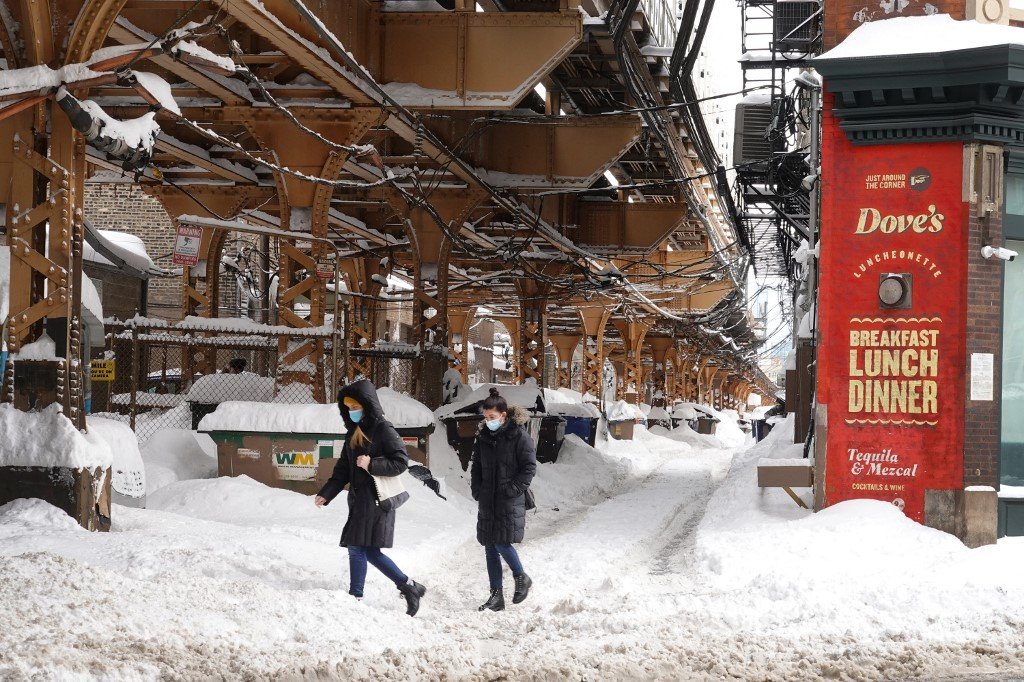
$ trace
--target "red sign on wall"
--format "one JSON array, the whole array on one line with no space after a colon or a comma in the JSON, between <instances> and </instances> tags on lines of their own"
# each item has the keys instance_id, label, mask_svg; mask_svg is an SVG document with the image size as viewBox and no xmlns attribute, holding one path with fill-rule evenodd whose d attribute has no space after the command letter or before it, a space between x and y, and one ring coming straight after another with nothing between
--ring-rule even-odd
<instances>
[{"instance_id":1,"label":"red sign on wall","mask_svg":"<svg viewBox=\"0 0 1024 682\"><path fill-rule=\"evenodd\" d=\"M823 149L823 181L820 313L819 393L828 410L825 492L826 505L857 497L892 501L916 521L923 521L925 489L962 489L966 287L967 206L962 199L963 146L959 143L852 146L836 128Z\"/></svg>"},{"instance_id":2,"label":"red sign on wall","mask_svg":"<svg viewBox=\"0 0 1024 682\"><path fill-rule=\"evenodd\" d=\"M203 234L202 227L184 224L178 224L172 260L173 265L196 266L199 260L199 252Z\"/></svg>"}]
</instances>

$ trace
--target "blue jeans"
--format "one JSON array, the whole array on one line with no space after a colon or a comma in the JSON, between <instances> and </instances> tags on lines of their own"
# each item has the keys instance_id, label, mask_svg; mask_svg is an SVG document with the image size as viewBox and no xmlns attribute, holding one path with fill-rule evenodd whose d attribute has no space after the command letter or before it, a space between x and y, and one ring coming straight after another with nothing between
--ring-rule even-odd
<instances>
[{"instance_id":1,"label":"blue jeans","mask_svg":"<svg viewBox=\"0 0 1024 682\"><path fill-rule=\"evenodd\" d=\"M407 582L408 578L394 563L390 558L383 554L379 548L349 546L350 586L349 594L358 597L362 597L364 588L368 562L376 568L398 586Z\"/></svg>"},{"instance_id":2,"label":"blue jeans","mask_svg":"<svg viewBox=\"0 0 1024 682\"><path fill-rule=\"evenodd\" d=\"M502 571L501 559L505 560L514 576L522 575L524 570L517 552L511 544L494 544L485 546L485 552L488 575L491 589L500 589L502 585Z\"/></svg>"}]
</instances>

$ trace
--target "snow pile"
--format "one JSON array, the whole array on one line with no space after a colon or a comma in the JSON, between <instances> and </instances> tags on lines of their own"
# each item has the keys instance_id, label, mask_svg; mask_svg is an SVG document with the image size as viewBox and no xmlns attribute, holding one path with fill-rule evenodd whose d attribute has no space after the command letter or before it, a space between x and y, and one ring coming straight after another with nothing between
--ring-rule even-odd
<instances>
[{"instance_id":1,"label":"snow pile","mask_svg":"<svg viewBox=\"0 0 1024 682\"><path fill-rule=\"evenodd\" d=\"M9 403L0 404L0 466L65 467L75 469L107 468L113 463L113 455L107 443L95 433L82 433L61 413L59 405L53 404L37 412L22 412Z\"/></svg>"},{"instance_id":2,"label":"snow pile","mask_svg":"<svg viewBox=\"0 0 1024 682\"><path fill-rule=\"evenodd\" d=\"M600 411L593 404L583 403L581 394L567 389L542 389L542 393L546 414L567 417L597 418L601 416Z\"/></svg>"},{"instance_id":3,"label":"snow pile","mask_svg":"<svg viewBox=\"0 0 1024 682\"><path fill-rule=\"evenodd\" d=\"M57 360L55 341L44 332L36 340L21 347L19 351L14 355L14 359L23 360L40 361Z\"/></svg>"},{"instance_id":4,"label":"snow pile","mask_svg":"<svg viewBox=\"0 0 1024 682\"><path fill-rule=\"evenodd\" d=\"M532 486L539 508L543 508L587 503L606 497L635 473L636 468L629 458L614 456L594 449L575 435L569 434L565 439L555 463L540 464Z\"/></svg>"},{"instance_id":5,"label":"snow pile","mask_svg":"<svg viewBox=\"0 0 1024 682\"><path fill-rule=\"evenodd\" d=\"M20 498L0 506L0 529L3 529L0 538L22 533L35 535L47 531L61 531L73 534L88 532L64 511L40 499L34 498Z\"/></svg>"},{"instance_id":6,"label":"snow pile","mask_svg":"<svg viewBox=\"0 0 1024 682\"><path fill-rule=\"evenodd\" d=\"M646 415L648 420L651 421L670 422L671 418L668 412L662 407L652 407L650 411Z\"/></svg>"},{"instance_id":7,"label":"snow pile","mask_svg":"<svg viewBox=\"0 0 1024 682\"><path fill-rule=\"evenodd\" d=\"M529 380L521 385L482 384L463 399L442 407L435 411L436 418L443 419L458 413L472 412L476 406L490 396L490 388L497 388L509 405L517 405L529 410L536 410L541 411L544 406L544 400L542 391L533 380Z\"/></svg>"},{"instance_id":8,"label":"snow pile","mask_svg":"<svg viewBox=\"0 0 1024 682\"><path fill-rule=\"evenodd\" d=\"M275 381L273 377L263 377L251 372L243 372L239 374L212 374L201 377L193 383L187 394L187 401L208 404L219 404L223 402L245 400L253 402L270 402L273 398Z\"/></svg>"},{"instance_id":9,"label":"snow pile","mask_svg":"<svg viewBox=\"0 0 1024 682\"><path fill-rule=\"evenodd\" d=\"M727 448L716 436L712 435L698 433L690 427L688 423L684 421L678 426L670 431L666 429L665 437L669 438L675 441L697 448L723 449Z\"/></svg>"},{"instance_id":10,"label":"snow pile","mask_svg":"<svg viewBox=\"0 0 1024 682\"><path fill-rule=\"evenodd\" d=\"M184 480L216 477L218 471L215 445L208 435L196 433L186 428L182 429L165 429L157 432L142 446L141 453L145 468L146 492L147 496L169 484Z\"/></svg>"},{"instance_id":11,"label":"snow pile","mask_svg":"<svg viewBox=\"0 0 1024 682\"><path fill-rule=\"evenodd\" d=\"M99 133L102 137L123 142L128 148L152 152L160 127L156 120L154 111L133 119L119 120L108 115L99 104L92 100L85 100L80 103L83 110L102 123ZM58 98L62 97L59 90Z\"/></svg>"},{"instance_id":12,"label":"snow pile","mask_svg":"<svg viewBox=\"0 0 1024 682\"><path fill-rule=\"evenodd\" d=\"M619 400L608 407L606 413L607 420L611 422L621 421L644 420L645 416L641 409L637 406L623 400Z\"/></svg>"},{"instance_id":13,"label":"snow pile","mask_svg":"<svg viewBox=\"0 0 1024 682\"><path fill-rule=\"evenodd\" d=\"M146 489L145 469L135 434L130 427L122 422L91 415L86 422L90 433L94 433L105 442L113 453L112 474L112 487L115 492L128 498L139 499L145 497Z\"/></svg>"},{"instance_id":14,"label":"snow pile","mask_svg":"<svg viewBox=\"0 0 1024 682\"><path fill-rule=\"evenodd\" d=\"M971 20L957 21L947 14L936 14L929 16L899 17L862 23L840 44L813 60L819 62L838 59L870 57L882 59L898 55L931 54L1003 45L1024 45L1024 28L983 23Z\"/></svg>"},{"instance_id":15,"label":"snow pile","mask_svg":"<svg viewBox=\"0 0 1024 682\"><path fill-rule=\"evenodd\" d=\"M377 395L385 414L385 418L397 428L415 428L426 427L434 424L434 414L425 405L405 394L397 392L390 388L384 387L377 390ZM333 410L337 413L337 407L332 405Z\"/></svg>"},{"instance_id":16,"label":"snow pile","mask_svg":"<svg viewBox=\"0 0 1024 682\"><path fill-rule=\"evenodd\" d=\"M692 404L685 404L685 403L676 407L672 414L673 419L690 420L694 420L698 418L698 413Z\"/></svg>"},{"instance_id":17,"label":"snow pile","mask_svg":"<svg viewBox=\"0 0 1024 682\"><path fill-rule=\"evenodd\" d=\"M738 425L738 413L734 410L719 411L709 406L692 403L681 403L675 410L673 416L677 418L692 419L696 417L681 417L680 414L690 414L689 409L698 417L709 416L719 420L716 426L714 435L721 444L728 448L740 447L747 442L748 437Z\"/></svg>"},{"instance_id":18,"label":"snow pile","mask_svg":"<svg viewBox=\"0 0 1024 682\"><path fill-rule=\"evenodd\" d=\"M220 403L215 411L202 419L199 425L199 431L229 431L295 433L345 434L345 427L337 406L333 404L273 404L254 402L229 401Z\"/></svg>"}]
</instances>

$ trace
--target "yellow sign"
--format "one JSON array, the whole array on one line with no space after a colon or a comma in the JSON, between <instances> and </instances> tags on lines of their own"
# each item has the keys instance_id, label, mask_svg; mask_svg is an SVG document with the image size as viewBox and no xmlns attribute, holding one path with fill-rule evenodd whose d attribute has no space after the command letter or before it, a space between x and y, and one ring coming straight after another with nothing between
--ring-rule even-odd
<instances>
[{"instance_id":1,"label":"yellow sign","mask_svg":"<svg viewBox=\"0 0 1024 682\"><path fill-rule=\"evenodd\" d=\"M115 381L115 372L116 362L113 360L93 360L90 364L90 377L92 381Z\"/></svg>"}]
</instances>

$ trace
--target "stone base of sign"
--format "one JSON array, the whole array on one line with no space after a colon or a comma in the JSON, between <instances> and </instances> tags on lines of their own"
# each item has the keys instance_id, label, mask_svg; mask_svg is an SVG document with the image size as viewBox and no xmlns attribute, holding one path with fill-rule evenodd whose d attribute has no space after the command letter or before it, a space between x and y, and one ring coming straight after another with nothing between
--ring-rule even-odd
<instances>
[{"instance_id":1,"label":"stone base of sign","mask_svg":"<svg viewBox=\"0 0 1024 682\"><path fill-rule=\"evenodd\" d=\"M973 548L996 543L998 527L998 496L994 490L970 490L963 493L962 509L960 514L962 525L958 536L966 546Z\"/></svg>"},{"instance_id":2,"label":"stone base of sign","mask_svg":"<svg viewBox=\"0 0 1024 682\"><path fill-rule=\"evenodd\" d=\"M955 535L967 546L973 548L995 543L997 538L998 522L998 502L997 493L993 490L927 490L925 494L925 525Z\"/></svg>"}]
</instances>

